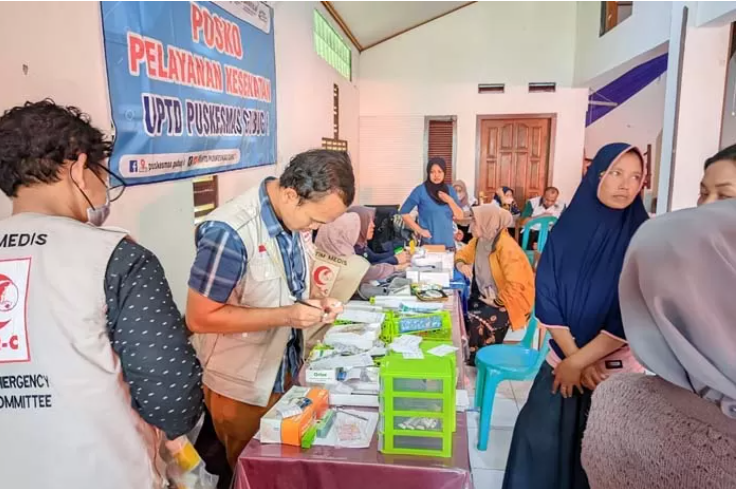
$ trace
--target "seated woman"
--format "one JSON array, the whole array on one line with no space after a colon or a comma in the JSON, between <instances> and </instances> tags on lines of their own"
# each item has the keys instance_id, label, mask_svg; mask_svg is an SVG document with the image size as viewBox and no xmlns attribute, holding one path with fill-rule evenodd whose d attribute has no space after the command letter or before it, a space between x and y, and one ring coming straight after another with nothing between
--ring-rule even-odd
<instances>
[{"instance_id":1,"label":"seated woman","mask_svg":"<svg viewBox=\"0 0 736 489\"><path fill-rule=\"evenodd\" d=\"M541 257L536 276L535 314L540 323L548 328L552 337L550 353L536 377L527 402L520 411L515 427L503 485L503 489L587 489L589 485L580 462L580 446L592 392L608 372L643 371L628 349L621 319L617 287L627 247L635 232L648 218L640 194L644 179L644 159L636 148L624 143L606 145L599 151L574 196L570 205L553 228Z\"/></svg>"},{"instance_id":2,"label":"seated woman","mask_svg":"<svg viewBox=\"0 0 736 489\"><path fill-rule=\"evenodd\" d=\"M332 255L344 257L355 255L355 246L358 241L361 229L360 218L358 214L351 212L347 212L329 224L322 225L319 230L315 242L315 247L319 250ZM365 283L375 280L381 280L387 278L397 271L397 267L384 263L372 265L361 281Z\"/></svg>"},{"instance_id":3,"label":"seated woman","mask_svg":"<svg viewBox=\"0 0 736 489\"><path fill-rule=\"evenodd\" d=\"M492 203L510 212L513 218L510 226L509 227L509 232L512 237L516 237L515 230L516 232L516 220L521 216L521 211L516 203L513 189L505 186L497 190Z\"/></svg>"},{"instance_id":4,"label":"seated woman","mask_svg":"<svg viewBox=\"0 0 736 489\"><path fill-rule=\"evenodd\" d=\"M453 220L463 220L463 212L458 204L458 199L454 189L445 183L446 165L444 158L434 157L429 160L426 170L426 179L424 183L413 190L400 209L404 222L421 240L423 244L443 245L450 250L455 248ZM415 221L411 214L414 209L418 209L418 216Z\"/></svg>"},{"instance_id":5,"label":"seated woman","mask_svg":"<svg viewBox=\"0 0 736 489\"><path fill-rule=\"evenodd\" d=\"M736 322L736 302L732 291L736 280L736 201L732 200L660 216L644 225L632 241L621 276L619 290L624 329L633 353L655 376L636 374L616 375L602 383L594 393L582 447L582 462L592 489L645 488L649 489L736 488Z\"/></svg>"},{"instance_id":6,"label":"seated woman","mask_svg":"<svg viewBox=\"0 0 736 489\"><path fill-rule=\"evenodd\" d=\"M368 242L374 237L376 208L360 206L353 206L347 211L357 214L360 219L360 231L358 240L355 246L355 253L364 257L372 264L376 264L385 263L391 265L401 265L408 262L408 256L407 252L395 253L392 249L383 253L376 253L368 246Z\"/></svg>"},{"instance_id":7,"label":"seated woman","mask_svg":"<svg viewBox=\"0 0 736 489\"><path fill-rule=\"evenodd\" d=\"M469 227L472 221L472 207L477 206L477 200L468 194L467 187L463 180L458 180L453 183L453 187L458 195L458 200L460 207L464 215L464 219L456 221L457 227L462 234L459 239L456 233L455 240L466 244L470 242L472 236L469 230Z\"/></svg>"},{"instance_id":8,"label":"seated woman","mask_svg":"<svg viewBox=\"0 0 736 489\"><path fill-rule=\"evenodd\" d=\"M474 237L469 244L456 254L456 267L463 275L472 280L471 291L466 324L469 330L470 364L474 364L475 353L483 346L502 343L510 327L514 330L525 328L532 309L534 294L534 274L526 256L514 239L509 235L507 229L512 220L512 215L507 211L491 204L474 208L474 218L471 228Z\"/></svg>"},{"instance_id":9,"label":"seated woman","mask_svg":"<svg viewBox=\"0 0 736 489\"><path fill-rule=\"evenodd\" d=\"M713 156L707 159L705 163L705 171L700 186L700 195L698 201L698 205L711 203L720 200L736 198L736 145L733 145L720 151Z\"/></svg>"}]
</instances>

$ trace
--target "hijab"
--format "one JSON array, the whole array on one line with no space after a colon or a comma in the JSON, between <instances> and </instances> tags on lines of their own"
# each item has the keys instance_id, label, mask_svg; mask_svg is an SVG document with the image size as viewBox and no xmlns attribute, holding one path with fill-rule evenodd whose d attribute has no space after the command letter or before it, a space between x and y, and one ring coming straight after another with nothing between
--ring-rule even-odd
<instances>
[{"instance_id":1,"label":"hijab","mask_svg":"<svg viewBox=\"0 0 736 489\"><path fill-rule=\"evenodd\" d=\"M501 206L505 205L504 204L497 192L494 195L494 200ZM509 192L513 193L512 194L513 196L514 192L510 187L505 186L501 187L501 188L504 195Z\"/></svg>"},{"instance_id":2,"label":"hijab","mask_svg":"<svg viewBox=\"0 0 736 489\"><path fill-rule=\"evenodd\" d=\"M326 253L337 256L350 256L355 254L354 247L359 237L361 227L359 214L350 212L346 212L334 221L320 227L315 242L316 248Z\"/></svg>"},{"instance_id":3,"label":"hijab","mask_svg":"<svg viewBox=\"0 0 736 489\"><path fill-rule=\"evenodd\" d=\"M355 206L348 209L348 211L357 214L360 219L360 233L356 245L362 248L368 247L368 232L370 225L375 221L376 209L362 206Z\"/></svg>"},{"instance_id":4,"label":"hijab","mask_svg":"<svg viewBox=\"0 0 736 489\"><path fill-rule=\"evenodd\" d=\"M426 190L430 197L437 203L441 205L448 205L440 199L438 195L440 191L450 194L447 184L444 181L438 184L432 183L430 176L431 171L434 166L439 166L446 175L447 168L445 160L440 157L434 157L429 159L426 169L426 178L424 184Z\"/></svg>"},{"instance_id":5,"label":"hijab","mask_svg":"<svg viewBox=\"0 0 736 489\"><path fill-rule=\"evenodd\" d=\"M512 215L521 213L515 201L510 204L505 204L501 199L497 193L494 196L494 201L501 207L507 206ZM504 186L501 188L504 195L510 191L513 197L515 193L512 188Z\"/></svg>"},{"instance_id":6,"label":"hijab","mask_svg":"<svg viewBox=\"0 0 736 489\"><path fill-rule=\"evenodd\" d=\"M462 208L470 207L470 202L466 184L463 180L458 180L453 183L453 187L460 187L461 190L458 192L458 196L461 209ZM462 195L462 197L459 196Z\"/></svg>"},{"instance_id":7,"label":"hijab","mask_svg":"<svg viewBox=\"0 0 736 489\"><path fill-rule=\"evenodd\" d=\"M472 232L477 239L474 266L474 276L482 296L488 295L486 292L490 287L497 296L497 288L491 272L489 256L493 251L498 238L503 230L513 225L513 217L509 211L493 205L483 205L473 209L474 219L472 226Z\"/></svg>"},{"instance_id":8,"label":"hijab","mask_svg":"<svg viewBox=\"0 0 736 489\"><path fill-rule=\"evenodd\" d=\"M597 194L602 178L618 159L628 152L633 151L644 161L639 150L626 143L613 143L601 148L579 186L569 206L552 229L537 270L535 308L536 315L543 324L567 326L579 347L586 345L603 330L618 338L625 338L619 305L618 283L626 251L635 232L649 218L639 194L626 209L611 209L598 200ZM551 344L560 358L564 358L563 353L552 340Z\"/></svg>"},{"instance_id":9,"label":"hijab","mask_svg":"<svg viewBox=\"0 0 736 489\"><path fill-rule=\"evenodd\" d=\"M619 288L626 336L635 355L642 364L662 378L682 388L693 391L709 400L720 404L722 411L731 418L736 418L736 308L733 291L736 280L736 200L730 200L660 216L643 226L631 244L621 276Z\"/></svg>"}]
</instances>

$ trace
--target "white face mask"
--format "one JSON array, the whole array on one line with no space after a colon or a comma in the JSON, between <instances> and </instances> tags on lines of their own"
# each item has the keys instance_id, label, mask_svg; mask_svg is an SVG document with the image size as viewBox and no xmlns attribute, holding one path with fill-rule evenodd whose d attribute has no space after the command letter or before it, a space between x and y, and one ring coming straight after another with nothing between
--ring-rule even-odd
<instances>
[{"instance_id":1,"label":"white face mask","mask_svg":"<svg viewBox=\"0 0 736 489\"><path fill-rule=\"evenodd\" d=\"M106 203L98 207L87 207L88 224L98 227L102 226L108 217L110 213L110 207L109 191L106 192Z\"/></svg>"}]
</instances>

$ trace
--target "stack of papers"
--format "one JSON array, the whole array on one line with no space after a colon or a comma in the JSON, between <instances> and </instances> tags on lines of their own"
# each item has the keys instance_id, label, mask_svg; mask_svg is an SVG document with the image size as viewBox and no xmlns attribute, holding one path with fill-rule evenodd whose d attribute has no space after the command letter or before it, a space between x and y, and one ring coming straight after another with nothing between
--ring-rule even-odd
<instances>
[{"instance_id":1,"label":"stack of papers","mask_svg":"<svg viewBox=\"0 0 736 489\"><path fill-rule=\"evenodd\" d=\"M372 357L366 353L361 353L363 354L348 356L335 356L315 361L310 364L309 368L313 370L326 370L342 368L347 370L357 367L362 367L373 366L374 364Z\"/></svg>"},{"instance_id":2,"label":"stack of papers","mask_svg":"<svg viewBox=\"0 0 736 489\"><path fill-rule=\"evenodd\" d=\"M336 345L351 346L363 351L368 351L373 348L380 335L380 323L376 324L359 324L337 325L329 329L324 338L324 343L329 346L335 347Z\"/></svg>"},{"instance_id":3,"label":"stack of papers","mask_svg":"<svg viewBox=\"0 0 736 489\"><path fill-rule=\"evenodd\" d=\"M380 304L384 309L399 310L401 309L402 305L410 305L410 306L423 303L413 296L376 296L374 300L376 304Z\"/></svg>"},{"instance_id":4,"label":"stack of papers","mask_svg":"<svg viewBox=\"0 0 736 489\"><path fill-rule=\"evenodd\" d=\"M380 306L362 305L358 306L353 303L349 303L344 306L344 311L337 318L337 320L355 323L377 324L380 326L383 322L385 318L385 314Z\"/></svg>"}]
</instances>

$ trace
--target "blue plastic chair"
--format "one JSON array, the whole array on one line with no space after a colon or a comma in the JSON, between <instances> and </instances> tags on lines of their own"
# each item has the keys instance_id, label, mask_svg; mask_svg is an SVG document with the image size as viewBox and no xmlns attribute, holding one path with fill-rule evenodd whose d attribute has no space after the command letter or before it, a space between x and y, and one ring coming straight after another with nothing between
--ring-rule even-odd
<instances>
[{"instance_id":1,"label":"blue plastic chair","mask_svg":"<svg viewBox=\"0 0 736 489\"><path fill-rule=\"evenodd\" d=\"M486 451L490 432L493 407L496 391L499 383L505 380L521 381L534 379L549 350L548 337L549 333L545 334L542 346L539 350L534 349L533 345L535 333L538 326L538 322L532 311L532 316L527 326L527 330L522 342L516 345L490 345L482 348L477 352L475 360L477 371L475 405L480 408L480 415L478 439L478 450Z\"/></svg>"},{"instance_id":2,"label":"blue plastic chair","mask_svg":"<svg viewBox=\"0 0 736 489\"><path fill-rule=\"evenodd\" d=\"M551 228L556 222L558 218L551 216L545 216L532 219L525 224L522 229L522 240L521 247L524 251L531 265L534 265L534 250L528 249L529 245L530 233L532 226L539 225L539 234L537 242L537 252L541 253L546 243Z\"/></svg>"}]
</instances>

